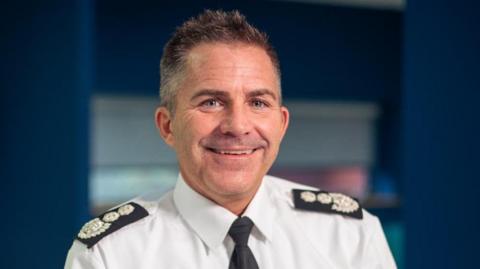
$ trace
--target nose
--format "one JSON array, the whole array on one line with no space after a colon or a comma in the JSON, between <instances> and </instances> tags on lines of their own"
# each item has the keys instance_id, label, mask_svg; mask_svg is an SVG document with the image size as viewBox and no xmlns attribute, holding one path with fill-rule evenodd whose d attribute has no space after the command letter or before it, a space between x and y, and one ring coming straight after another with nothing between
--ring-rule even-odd
<instances>
[{"instance_id":1,"label":"nose","mask_svg":"<svg viewBox=\"0 0 480 269\"><path fill-rule=\"evenodd\" d=\"M242 105L235 105L226 110L220 127L222 134L239 137L238 136L248 135L251 131L252 125L251 120L251 115L249 115L248 110Z\"/></svg>"}]
</instances>

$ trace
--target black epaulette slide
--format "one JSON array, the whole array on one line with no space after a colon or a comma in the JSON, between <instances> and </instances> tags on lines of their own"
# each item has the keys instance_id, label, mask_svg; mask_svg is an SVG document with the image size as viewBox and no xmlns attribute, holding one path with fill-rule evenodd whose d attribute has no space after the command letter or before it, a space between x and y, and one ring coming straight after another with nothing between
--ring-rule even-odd
<instances>
[{"instance_id":1,"label":"black epaulette slide","mask_svg":"<svg viewBox=\"0 0 480 269\"><path fill-rule=\"evenodd\" d=\"M102 214L96 218L86 223L79 232L76 239L85 244L90 248L103 238L125 226L137 221L149 215L148 213L143 207L136 203L130 202Z\"/></svg>"},{"instance_id":2,"label":"black epaulette slide","mask_svg":"<svg viewBox=\"0 0 480 269\"><path fill-rule=\"evenodd\" d=\"M293 196L295 208L313 211L331 213L339 214L359 219L363 219L363 214L362 209L360 205L356 199L350 197L340 193L334 193L322 191L307 190L297 189L293 189Z\"/></svg>"}]
</instances>

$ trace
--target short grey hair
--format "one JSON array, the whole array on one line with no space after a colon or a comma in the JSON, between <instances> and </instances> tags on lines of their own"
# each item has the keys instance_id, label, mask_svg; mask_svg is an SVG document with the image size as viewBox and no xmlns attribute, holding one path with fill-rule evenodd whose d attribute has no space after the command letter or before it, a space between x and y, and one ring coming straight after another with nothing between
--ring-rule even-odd
<instances>
[{"instance_id":1,"label":"short grey hair","mask_svg":"<svg viewBox=\"0 0 480 269\"><path fill-rule=\"evenodd\" d=\"M175 101L178 87L184 77L188 53L195 47L203 43L242 43L257 46L265 50L271 60L277 74L280 90L280 82L281 76L279 59L276 52L273 47L269 42L267 35L247 22L246 18L237 10L227 12L220 10L206 10L196 17L192 17L177 28L173 35L164 47L162 57L160 61L160 97L161 101L160 106L166 107L173 116L175 109ZM281 99L281 89L280 91L280 101Z\"/></svg>"}]
</instances>

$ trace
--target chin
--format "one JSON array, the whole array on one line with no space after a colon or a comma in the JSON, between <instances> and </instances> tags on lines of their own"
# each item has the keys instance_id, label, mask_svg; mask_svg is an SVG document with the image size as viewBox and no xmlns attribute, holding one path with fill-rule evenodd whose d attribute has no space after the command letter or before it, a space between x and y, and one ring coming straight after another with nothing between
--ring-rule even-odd
<instances>
[{"instance_id":1,"label":"chin","mask_svg":"<svg viewBox=\"0 0 480 269\"><path fill-rule=\"evenodd\" d=\"M250 173L248 173L227 171L220 173L216 173L210 177L210 182L211 188L216 190L217 193L222 194L229 196L246 194L256 190L262 179L259 179L255 176Z\"/></svg>"}]
</instances>

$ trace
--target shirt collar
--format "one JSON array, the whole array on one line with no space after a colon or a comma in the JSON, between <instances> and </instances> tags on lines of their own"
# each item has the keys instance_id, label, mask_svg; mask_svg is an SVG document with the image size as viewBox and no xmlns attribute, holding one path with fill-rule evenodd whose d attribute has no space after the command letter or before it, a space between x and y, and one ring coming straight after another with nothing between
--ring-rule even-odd
<instances>
[{"instance_id":1,"label":"shirt collar","mask_svg":"<svg viewBox=\"0 0 480 269\"><path fill-rule=\"evenodd\" d=\"M256 194L245 211L243 216L247 216L254 222L255 226L263 235L267 240L271 239L273 230L275 209L276 208L269 195L267 191L266 185L264 181L268 178L264 177L260 186Z\"/></svg>"},{"instance_id":2,"label":"shirt collar","mask_svg":"<svg viewBox=\"0 0 480 269\"><path fill-rule=\"evenodd\" d=\"M183 178L180 173L173 193L173 198L179 212L184 219L210 249L214 249L223 243L226 236L231 225L238 216L201 195L195 191L185 183ZM247 216L252 220L259 231L264 235L266 239L270 239L272 235L274 215L274 206L267 192L263 180L261 186L245 211L243 216Z\"/></svg>"},{"instance_id":3,"label":"shirt collar","mask_svg":"<svg viewBox=\"0 0 480 269\"><path fill-rule=\"evenodd\" d=\"M216 204L198 193L185 183L183 178L180 174L174 190L173 197L174 201L181 215L190 226L210 249L214 249L222 243L226 236L231 225L237 216L226 209Z\"/></svg>"}]
</instances>

